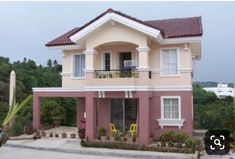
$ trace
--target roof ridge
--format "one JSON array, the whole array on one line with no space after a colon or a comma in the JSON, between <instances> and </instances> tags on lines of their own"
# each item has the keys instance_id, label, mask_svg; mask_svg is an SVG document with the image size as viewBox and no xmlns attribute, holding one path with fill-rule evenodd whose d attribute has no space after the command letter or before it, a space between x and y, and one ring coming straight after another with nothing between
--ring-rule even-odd
<instances>
[{"instance_id":1,"label":"roof ridge","mask_svg":"<svg viewBox=\"0 0 235 159\"><path fill-rule=\"evenodd\" d=\"M122 16L135 21L144 25L151 27L155 29L158 29L161 33L162 34L164 35L165 34L163 30L155 26L145 23L145 21L141 20L126 14L119 11L115 10L111 8L108 9L104 12L99 15L88 22L81 27L80 28L78 31L70 35L71 36L75 34L79 31L86 27L88 25L89 25L95 21L99 19L103 16L107 14L108 13L115 13Z\"/></svg>"},{"instance_id":2,"label":"roof ridge","mask_svg":"<svg viewBox=\"0 0 235 159\"><path fill-rule=\"evenodd\" d=\"M201 18L201 16L194 16L192 17L183 17L179 18L181 17L175 18L163 19L149 20L143 21L146 22L158 21L162 21L173 20L177 20L188 19L197 18Z\"/></svg>"}]
</instances>

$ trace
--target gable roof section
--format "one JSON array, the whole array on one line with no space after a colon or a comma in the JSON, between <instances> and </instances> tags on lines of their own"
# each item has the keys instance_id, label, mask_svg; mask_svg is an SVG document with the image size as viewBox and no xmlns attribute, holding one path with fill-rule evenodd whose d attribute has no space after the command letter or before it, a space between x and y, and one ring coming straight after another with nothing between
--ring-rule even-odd
<instances>
[{"instance_id":1,"label":"gable roof section","mask_svg":"<svg viewBox=\"0 0 235 159\"><path fill-rule=\"evenodd\" d=\"M140 20L120 12L112 9L108 9L107 11L101 14L81 27L77 27L51 41L46 44L47 47L55 46L70 45L75 45L75 43L69 38L75 34L79 32L88 26L107 14L108 13L114 13L121 16L134 21L148 27L159 30L163 38L172 38L187 37L191 37L202 36L203 31L202 33L201 17L180 18L174 19L157 20L149 21L142 21Z\"/></svg>"},{"instance_id":2,"label":"gable roof section","mask_svg":"<svg viewBox=\"0 0 235 159\"><path fill-rule=\"evenodd\" d=\"M158 27L159 29L163 30L164 34L163 38L174 38L185 37L189 37L202 36L203 31L202 30L201 17L190 17L186 18L181 18L171 19L159 20L145 21L147 24Z\"/></svg>"}]
</instances>

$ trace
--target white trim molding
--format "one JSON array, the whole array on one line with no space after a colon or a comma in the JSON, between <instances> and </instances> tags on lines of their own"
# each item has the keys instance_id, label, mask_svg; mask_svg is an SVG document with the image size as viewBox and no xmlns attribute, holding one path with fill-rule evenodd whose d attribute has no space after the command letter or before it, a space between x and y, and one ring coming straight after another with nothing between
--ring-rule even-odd
<instances>
[{"instance_id":1,"label":"white trim molding","mask_svg":"<svg viewBox=\"0 0 235 159\"><path fill-rule=\"evenodd\" d=\"M72 72L63 72L59 74L62 76L71 76L72 74Z\"/></svg>"},{"instance_id":2,"label":"white trim molding","mask_svg":"<svg viewBox=\"0 0 235 159\"><path fill-rule=\"evenodd\" d=\"M183 128L183 125L185 121L184 119L157 119L158 122L162 130L164 126L174 126L179 128L180 130L182 126Z\"/></svg>"},{"instance_id":3,"label":"white trim molding","mask_svg":"<svg viewBox=\"0 0 235 159\"><path fill-rule=\"evenodd\" d=\"M140 23L130 19L122 16L112 12L110 13L108 13L102 17L95 21L89 25L87 26L83 29L70 37L71 41L76 42L86 36L91 32L95 30L104 24L109 21L115 21L122 24L146 34L159 40L160 30L156 29L153 28Z\"/></svg>"},{"instance_id":4,"label":"white trim molding","mask_svg":"<svg viewBox=\"0 0 235 159\"><path fill-rule=\"evenodd\" d=\"M180 130L181 126L182 127L185 120L181 118L181 110L182 112L181 105L181 96L161 96L161 106L160 104L161 112L161 119L157 119L158 122L162 129L165 126L178 126ZM178 99L178 118L165 118L164 115L164 99Z\"/></svg>"},{"instance_id":5,"label":"white trim molding","mask_svg":"<svg viewBox=\"0 0 235 159\"><path fill-rule=\"evenodd\" d=\"M82 87L47 87L39 88L37 87L33 88L33 92L54 92L63 92L84 91L82 92L89 91L129 91L129 96L131 99L133 95L132 94L133 91L192 91L192 86L153 86L86 86ZM85 78L80 78L80 80L85 80ZM74 79L79 79L77 78L76 78Z\"/></svg>"},{"instance_id":6,"label":"white trim molding","mask_svg":"<svg viewBox=\"0 0 235 159\"><path fill-rule=\"evenodd\" d=\"M97 52L93 49L89 50L85 50L82 52L86 55L95 55L96 53Z\"/></svg>"},{"instance_id":7,"label":"white trim molding","mask_svg":"<svg viewBox=\"0 0 235 159\"><path fill-rule=\"evenodd\" d=\"M139 47L135 49L139 52L139 53L144 52L150 53L149 52L152 50L148 47Z\"/></svg>"}]
</instances>

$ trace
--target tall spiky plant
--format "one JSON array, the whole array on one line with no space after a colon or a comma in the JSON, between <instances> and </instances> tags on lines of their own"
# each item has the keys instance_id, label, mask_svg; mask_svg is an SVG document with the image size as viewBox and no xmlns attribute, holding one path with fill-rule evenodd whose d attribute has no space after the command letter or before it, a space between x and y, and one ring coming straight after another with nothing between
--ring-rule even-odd
<instances>
[{"instance_id":1,"label":"tall spiky plant","mask_svg":"<svg viewBox=\"0 0 235 159\"><path fill-rule=\"evenodd\" d=\"M32 95L30 95L21 102L20 104L16 103L16 98L15 89L14 92L10 108L9 109L8 113L2 124L1 124L3 128L4 129L6 130L7 129L10 122L15 119L16 116L18 112L26 106L29 101L31 101L32 97Z\"/></svg>"}]
</instances>

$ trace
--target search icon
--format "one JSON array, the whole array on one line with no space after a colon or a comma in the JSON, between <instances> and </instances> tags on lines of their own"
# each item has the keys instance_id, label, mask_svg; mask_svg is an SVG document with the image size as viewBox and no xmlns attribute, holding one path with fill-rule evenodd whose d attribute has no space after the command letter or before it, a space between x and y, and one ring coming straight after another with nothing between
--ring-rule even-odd
<instances>
[{"instance_id":1,"label":"search icon","mask_svg":"<svg viewBox=\"0 0 235 159\"><path fill-rule=\"evenodd\" d=\"M221 147L222 146L220 140L219 139L215 139L214 142L214 144Z\"/></svg>"}]
</instances>

